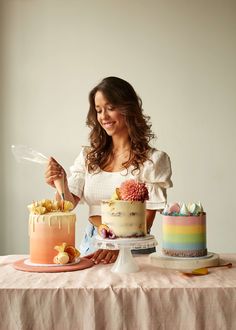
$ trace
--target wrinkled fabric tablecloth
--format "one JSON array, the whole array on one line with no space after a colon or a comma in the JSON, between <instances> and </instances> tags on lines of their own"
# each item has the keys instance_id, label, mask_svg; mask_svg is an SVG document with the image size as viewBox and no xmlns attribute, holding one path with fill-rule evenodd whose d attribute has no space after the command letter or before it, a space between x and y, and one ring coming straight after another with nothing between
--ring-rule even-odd
<instances>
[{"instance_id":1,"label":"wrinkled fabric tablecloth","mask_svg":"<svg viewBox=\"0 0 236 330\"><path fill-rule=\"evenodd\" d=\"M204 276L188 277L175 270L160 269L151 262L149 256L139 256L135 258L140 268L139 272L124 274L111 272L112 265L97 265L87 269L72 272L50 273L39 273L25 272L14 269L13 262L28 256L16 255L0 256L0 330L7 330L27 329L34 330L77 330L135 330L168 329L199 330L210 329L236 330L236 254L221 254L222 262L233 262L233 267L229 269L221 268L209 269L210 273Z\"/></svg>"}]
</instances>

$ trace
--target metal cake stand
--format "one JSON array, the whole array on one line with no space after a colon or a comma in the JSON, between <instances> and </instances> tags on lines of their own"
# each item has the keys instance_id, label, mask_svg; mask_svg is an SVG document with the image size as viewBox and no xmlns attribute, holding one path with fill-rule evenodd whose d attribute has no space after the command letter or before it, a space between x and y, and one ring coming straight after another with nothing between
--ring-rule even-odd
<instances>
[{"instance_id":1,"label":"metal cake stand","mask_svg":"<svg viewBox=\"0 0 236 330\"><path fill-rule=\"evenodd\" d=\"M96 236L96 244L95 242L96 247L100 249L119 250L119 253L116 261L113 266L111 270L113 272L122 273L126 273L137 272L139 269L134 257L132 255L131 250L139 249L143 249L155 247L157 245L157 241L153 235L146 235L148 236L133 238L126 238L108 239L104 239L100 236Z\"/></svg>"}]
</instances>

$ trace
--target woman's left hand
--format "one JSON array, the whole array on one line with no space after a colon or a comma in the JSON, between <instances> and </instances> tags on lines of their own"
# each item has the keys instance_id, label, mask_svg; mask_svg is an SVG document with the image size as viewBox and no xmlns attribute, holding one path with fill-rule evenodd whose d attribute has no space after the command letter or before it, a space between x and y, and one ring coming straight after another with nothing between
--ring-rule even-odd
<instances>
[{"instance_id":1,"label":"woman's left hand","mask_svg":"<svg viewBox=\"0 0 236 330\"><path fill-rule=\"evenodd\" d=\"M119 251L120 250L112 250L100 249L97 251L90 257L91 259L94 263L95 264L103 263L106 264L112 263L116 261Z\"/></svg>"}]
</instances>

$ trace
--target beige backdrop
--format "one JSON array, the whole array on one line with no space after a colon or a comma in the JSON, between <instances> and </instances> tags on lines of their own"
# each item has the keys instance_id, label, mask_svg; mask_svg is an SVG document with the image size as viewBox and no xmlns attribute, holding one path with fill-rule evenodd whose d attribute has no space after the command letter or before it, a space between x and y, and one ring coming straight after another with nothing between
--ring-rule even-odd
<instances>
[{"instance_id":1,"label":"beige backdrop","mask_svg":"<svg viewBox=\"0 0 236 330\"><path fill-rule=\"evenodd\" d=\"M17 164L10 151L11 144L26 144L58 159L67 170L74 160L83 145L87 143L88 130L84 124L88 106L87 98L89 90L105 76L114 75L127 79L135 88L143 100L145 113L151 115L154 131L158 136L156 147L166 151L172 159L174 188L169 191L169 201L201 201L207 213L208 231L208 250L216 252L236 252L235 179L236 160L235 147L236 99L235 95L236 77L236 38L236 2L232 0L152 0L89 1L71 0L0 0L1 44L1 128L0 133L1 161L0 254L28 253L27 223L28 219L27 205L34 200L53 197L53 192L43 181L44 166L32 164ZM80 241L87 219L87 206L77 208L77 242ZM160 215L158 214L152 231L161 243Z\"/></svg>"}]
</instances>

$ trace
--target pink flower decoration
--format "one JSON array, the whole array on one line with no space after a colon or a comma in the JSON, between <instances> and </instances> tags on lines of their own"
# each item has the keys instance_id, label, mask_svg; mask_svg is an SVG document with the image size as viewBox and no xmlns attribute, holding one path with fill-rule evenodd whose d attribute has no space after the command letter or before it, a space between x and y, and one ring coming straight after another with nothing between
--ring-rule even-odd
<instances>
[{"instance_id":1,"label":"pink flower decoration","mask_svg":"<svg viewBox=\"0 0 236 330\"><path fill-rule=\"evenodd\" d=\"M144 202L144 201L149 199L148 191L146 187L145 183L139 182L133 179L129 179L131 180L127 180L122 183L119 189L119 192L122 200L131 201L140 201Z\"/></svg>"},{"instance_id":2,"label":"pink flower decoration","mask_svg":"<svg viewBox=\"0 0 236 330\"><path fill-rule=\"evenodd\" d=\"M171 204L169 207L169 213L180 213L180 205L177 203L173 203L175 204Z\"/></svg>"}]
</instances>

